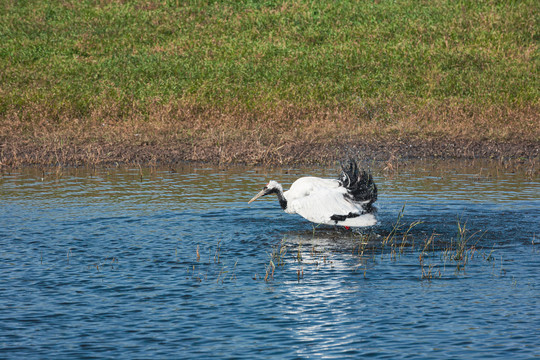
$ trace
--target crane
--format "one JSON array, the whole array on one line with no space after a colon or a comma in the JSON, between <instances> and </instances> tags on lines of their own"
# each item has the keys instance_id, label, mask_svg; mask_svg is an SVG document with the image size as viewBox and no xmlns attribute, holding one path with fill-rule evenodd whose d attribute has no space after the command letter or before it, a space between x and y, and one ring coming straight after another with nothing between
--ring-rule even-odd
<instances>
[{"instance_id":1,"label":"crane","mask_svg":"<svg viewBox=\"0 0 540 360\"><path fill-rule=\"evenodd\" d=\"M363 227L375 225L377 221L374 214L376 209L373 204L377 199L377 188L370 173L364 170L359 171L356 161L351 159L346 166L342 165L342 171L338 179L327 179L309 176L297 179L286 192L279 183L272 180L256 195L247 203L249 204L261 197L272 194L276 194L282 210L290 214L298 214L310 221L319 224L337 225L347 227Z\"/></svg>"}]
</instances>

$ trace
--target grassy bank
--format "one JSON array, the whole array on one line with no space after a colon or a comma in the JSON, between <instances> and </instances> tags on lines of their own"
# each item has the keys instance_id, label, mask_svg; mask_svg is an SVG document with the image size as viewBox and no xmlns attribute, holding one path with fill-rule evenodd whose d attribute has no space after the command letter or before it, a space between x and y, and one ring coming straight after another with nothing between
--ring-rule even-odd
<instances>
[{"instance_id":1,"label":"grassy bank","mask_svg":"<svg viewBox=\"0 0 540 360\"><path fill-rule=\"evenodd\" d=\"M269 1L16 1L7 1L0 3L0 134L2 163L47 162L54 156L73 162L99 162L108 153L128 149L132 153L149 146L157 152L172 151L178 159L264 162L277 158L287 161L292 149L312 147L335 153L342 146L412 143L424 144L445 143L458 147L474 143L479 149L490 144L500 149L511 143L518 157L520 143L526 156L537 154L540 135L540 99L538 15L540 7L537 1L501 2L492 1L420 2L414 1L345 2Z\"/></svg>"}]
</instances>

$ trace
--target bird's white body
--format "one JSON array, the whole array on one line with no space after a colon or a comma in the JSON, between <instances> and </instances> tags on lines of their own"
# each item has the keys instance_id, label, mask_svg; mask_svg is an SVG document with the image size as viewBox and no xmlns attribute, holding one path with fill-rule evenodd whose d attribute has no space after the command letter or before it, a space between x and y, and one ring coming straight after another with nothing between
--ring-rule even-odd
<instances>
[{"instance_id":1,"label":"bird's white body","mask_svg":"<svg viewBox=\"0 0 540 360\"><path fill-rule=\"evenodd\" d=\"M284 211L291 214L298 214L312 222L320 224L337 225L353 227L362 227L375 225L377 221L375 217L372 213L366 213L363 207L368 201L357 202L347 197L348 191L338 180L313 177L303 177L296 180L291 186L289 190L282 193L287 202L287 206ZM357 216L338 221L331 218L336 215L346 216L350 214L358 214Z\"/></svg>"}]
</instances>

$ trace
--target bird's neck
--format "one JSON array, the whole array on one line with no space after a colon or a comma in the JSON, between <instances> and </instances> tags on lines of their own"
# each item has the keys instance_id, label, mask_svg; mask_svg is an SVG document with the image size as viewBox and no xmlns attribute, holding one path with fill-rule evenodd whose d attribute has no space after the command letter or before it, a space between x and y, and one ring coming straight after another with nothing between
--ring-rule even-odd
<instances>
[{"instance_id":1,"label":"bird's neck","mask_svg":"<svg viewBox=\"0 0 540 360\"><path fill-rule=\"evenodd\" d=\"M283 191L279 191L278 193L277 191L277 195L281 208L284 210L286 210L287 206L287 200L284 195Z\"/></svg>"},{"instance_id":2,"label":"bird's neck","mask_svg":"<svg viewBox=\"0 0 540 360\"><path fill-rule=\"evenodd\" d=\"M285 196L284 195L283 190L280 185L279 188L272 189L272 192L270 193L275 193L277 196L281 207L284 211L287 207L287 200Z\"/></svg>"}]
</instances>

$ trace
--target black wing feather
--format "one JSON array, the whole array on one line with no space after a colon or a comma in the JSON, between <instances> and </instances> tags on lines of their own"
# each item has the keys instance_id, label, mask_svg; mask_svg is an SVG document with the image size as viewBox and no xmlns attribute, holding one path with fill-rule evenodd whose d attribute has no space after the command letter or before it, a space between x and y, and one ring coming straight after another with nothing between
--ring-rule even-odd
<instances>
[{"instance_id":1,"label":"black wing feather","mask_svg":"<svg viewBox=\"0 0 540 360\"><path fill-rule=\"evenodd\" d=\"M377 199L377 187L374 182L371 173L364 171L366 170L359 171L358 166L355 160L350 159L347 166L342 165L342 172L338 180L347 190L350 199L356 202L364 202L368 201L365 206L367 211Z\"/></svg>"}]
</instances>

